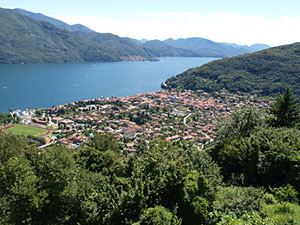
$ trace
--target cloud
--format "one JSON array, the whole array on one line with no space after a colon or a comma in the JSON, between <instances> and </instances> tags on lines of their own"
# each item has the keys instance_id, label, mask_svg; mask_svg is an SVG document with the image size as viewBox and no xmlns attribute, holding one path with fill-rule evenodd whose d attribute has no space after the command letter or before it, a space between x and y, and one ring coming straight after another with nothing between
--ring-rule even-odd
<instances>
[{"instance_id":1,"label":"cloud","mask_svg":"<svg viewBox=\"0 0 300 225\"><path fill-rule=\"evenodd\" d=\"M270 18L259 15L246 15L223 12L213 13L209 15L201 15L194 12L158 12L154 13L150 12L149 13L121 14L116 14L108 16L73 16L69 17L53 16L70 24L74 24L79 23L89 27L96 31L104 33L113 33L123 37L130 37L140 39L144 38L149 39L158 39L163 40L171 37L172 38L203 37L218 42L227 42L241 44L265 43L274 46L292 43L300 41L300 31L298 27L300 23L300 17L282 17Z\"/></svg>"}]
</instances>

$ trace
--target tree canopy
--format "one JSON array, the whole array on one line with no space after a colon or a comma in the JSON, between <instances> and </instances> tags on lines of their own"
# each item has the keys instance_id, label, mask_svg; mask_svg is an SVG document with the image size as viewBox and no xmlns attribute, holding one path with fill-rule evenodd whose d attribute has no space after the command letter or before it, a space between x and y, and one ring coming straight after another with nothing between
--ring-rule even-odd
<instances>
[{"instance_id":1,"label":"tree canopy","mask_svg":"<svg viewBox=\"0 0 300 225\"><path fill-rule=\"evenodd\" d=\"M272 121L271 121L275 127L295 127L300 121L300 109L296 99L293 95L290 87L287 87L284 92L283 94L278 97L277 96L276 102L271 105L270 113L273 115Z\"/></svg>"}]
</instances>

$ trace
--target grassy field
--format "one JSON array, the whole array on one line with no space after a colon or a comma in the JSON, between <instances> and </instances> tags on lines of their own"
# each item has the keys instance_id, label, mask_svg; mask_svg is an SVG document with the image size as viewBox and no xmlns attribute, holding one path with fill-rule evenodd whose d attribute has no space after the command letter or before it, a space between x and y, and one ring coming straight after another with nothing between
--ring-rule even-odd
<instances>
[{"instance_id":1,"label":"grassy field","mask_svg":"<svg viewBox=\"0 0 300 225\"><path fill-rule=\"evenodd\" d=\"M263 207L265 214L274 220L279 224L287 224L288 221L291 220L297 221L297 224L300 224L300 207L298 204L286 203L286 207L284 207L278 203L274 204L268 205L264 205Z\"/></svg>"},{"instance_id":2,"label":"grassy field","mask_svg":"<svg viewBox=\"0 0 300 225\"><path fill-rule=\"evenodd\" d=\"M5 132L9 132L17 135L30 136L28 135L35 136L39 136L44 134L48 132L47 131L46 129L31 127L26 126L22 125L17 125L13 127L6 130L5 131Z\"/></svg>"}]
</instances>

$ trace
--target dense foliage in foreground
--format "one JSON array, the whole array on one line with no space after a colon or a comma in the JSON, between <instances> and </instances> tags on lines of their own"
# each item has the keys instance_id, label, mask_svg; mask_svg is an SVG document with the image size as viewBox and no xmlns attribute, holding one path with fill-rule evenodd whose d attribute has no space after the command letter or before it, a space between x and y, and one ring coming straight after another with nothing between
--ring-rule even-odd
<instances>
[{"instance_id":1,"label":"dense foliage in foreground","mask_svg":"<svg viewBox=\"0 0 300 225\"><path fill-rule=\"evenodd\" d=\"M236 112L220 127L216 141L206 150L199 150L188 142L173 143L160 141L139 144L137 154L131 155L121 154L121 144L110 135L94 135L89 144L73 151L63 146L54 146L44 150L37 149L35 145L29 145L26 139L0 132L0 225L44 224L118 225L122 224L153 225L243 224L265 225L282 224L297 224L299 220L300 208L297 203L299 198L300 160L300 133L295 122L292 127L280 126L273 121L280 121L280 117L290 112L290 109L296 109L298 104L283 102L287 107L279 118L273 110L271 114L264 114L253 108L246 108Z\"/></svg>"},{"instance_id":2,"label":"dense foliage in foreground","mask_svg":"<svg viewBox=\"0 0 300 225\"><path fill-rule=\"evenodd\" d=\"M96 136L90 145L73 152L61 146L53 147L44 152L40 152L33 146L29 146L20 138L0 133L1 165L0 218L1 224L130 224L136 222L144 225L144 220L152 214L162 214L163 219L169 219L174 224L179 224L181 220L186 224L199 224L194 221L206 223L214 196L215 190L221 181L218 167L205 152L200 152L190 146L184 146L185 150L169 143L164 142L158 143L153 143L149 150L141 151L137 156L120 157L119 150L119 144L108 136ZM97 147L91 147L97 141Z\"/></svg>"},{"instance_id":3,"label":"dense foliage in foreground","mask_svg":"<svg viewBox=\"0 0 300 225\"><path fill-rule=\"evenodd\" d=\"M179 87L194 90L202 89L211 92L225 89L231 92L239 91L266 96L272 96L275 94L281 93L288 85L292 87L298 100L300 96L299 81L300 83L300 43L296 43L294 44L281 46L272 48L262 51L241 56L217 60L196 68L188 70L185 72L169 79L166 82L168 88L174 88Z\"/></svg>"}]
</instances>

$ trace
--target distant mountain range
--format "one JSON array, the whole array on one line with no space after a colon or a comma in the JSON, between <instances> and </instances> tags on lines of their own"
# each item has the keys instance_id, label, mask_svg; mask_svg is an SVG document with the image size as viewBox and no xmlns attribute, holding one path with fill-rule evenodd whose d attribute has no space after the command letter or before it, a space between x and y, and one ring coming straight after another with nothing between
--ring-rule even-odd
<instances>
[{"instance_id":1,"label":"distant mountain range","mask_svg":"<svg viewBox=\"0 0 300 225\"><path fill-rule=\"evenodd\" d=\"M260 50L270 46L265 45L239 46L234 44L218 43L202 38L193 38L173 40L174 39L168 39L164 41L154 40L139 40L128 38L123 38L113 34L96 32L87 27L80 24L70 25L64 22L39 13L35 13L20 9L9 10L0 8L0 63L35 63L93 61L117 61L126 56L141 56L145 58L168 56L199 57L225 57L238 55Z\"/></svg>"},{"instance_id":2,"label":"distant mountain range","mask_svg":"<svg viewBox=\"0 0 300 225\"><path fill-rule=\"evenodd\" d=\"M153 40L143 43L143 46L148 53L150 55L155 57L174 56L183 56L187 57L198 56L203 56L199 53L195 53L194 51L186 49L173 47L173 46L168 45L161 41L157 40Z\"/></svg>"},{"instance_id":3,"label":"distant mountain range","mask_svg":"<svg viewBox=\"0 0 300 225\"><path fill-rule=\"evenodd\" d=\"M245 45L241 46L236 44L220 43L214 42L210 40L202 38L195 37L193 38L189 38L183 39L181 38L176 40L169 38L163 42L167 44L174 47L179 48L191 50L197 53L210 57L219 57L221 58L231 56L235 56L262 50L269 48L270 46L263 44L256 44L251 46L247 46Z\"/></svg>"},{"instance_id":4,"label":"distant mountain range","mask_svg":"<svg viewBox=\"0 0 300 225\"><path fill-rule=\"evenodd\" d=\"M128 38L122 38L116 35L109 33L98 33L84 26L79 24L73 25L69 25L64 22L44 15L39 13L34 13L21 9L15 9L15 11L30 17L33 19L40 21L48 22L59 28L67 30L75 34L92 41L110 48L117 52L121 56L128 56L137 55L150 58L154 57L167 56L203 56L190 50L182 49L164 44L163 42L159 43L161 41L148 41L144 39L140 41L134 39Z\"/></svg>"},{"instance_id":5,"label":"distant mountain range","mask_svg":"<svg viewBox=\"0 0 300 225\"><path fill-rule=\"evenodd\" d=\"M276 47L253 53L240 56L217 60L196 68L188 70L183 73L171 78L166 81L167 88L181 88L193 90L197 90L201 89L210 92L226 90L232 92L237 92L237 91L265 96L275 96L282 92L288 86L292 87L293 90L299 102L300 102L300 89L299 85L300 81L300 43L296 43L292 44Z\"/></svg>"},{"instance_id":6,"label":"distant mountain range","mask_svg":"<svg viewBox=\"0 0 300 225\"><path fill-rule=\"evenodd\" d=\"M252 52L260 51L265 49L270 48L270 46L265 44L254 44L250 46L244 45L239 45L232 43L227 43L223 42L220 44L222 44L235 48L242 48L247 49L245 50L250 52L248 53L254 53Z\"/></svg>"}]
</instances>

